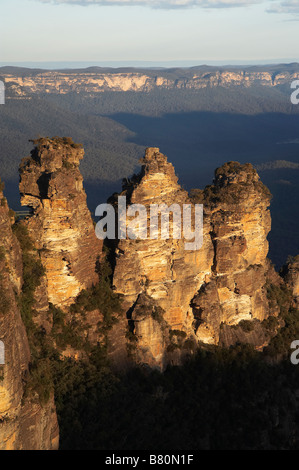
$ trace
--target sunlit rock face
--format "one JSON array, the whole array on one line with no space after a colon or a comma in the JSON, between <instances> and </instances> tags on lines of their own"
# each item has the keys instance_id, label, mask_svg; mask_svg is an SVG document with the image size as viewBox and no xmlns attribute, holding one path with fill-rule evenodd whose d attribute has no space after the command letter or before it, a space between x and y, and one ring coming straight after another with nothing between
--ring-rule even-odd
<instances>
[{"instance_id":1,"label":"sunlit rock face","mask_svg":"<svg viewBox=\"0 0 299 470\"><path fill-rule=\"evenodd\" d=\"M122 293L130 304L135 302L139 294L144 293L156 301L157 305L165 310L165 319L171 327L190 327L190 297L202 283L203 273L208 271L213 259L212 244L208 237L203 237L207 244L203 249L194 251L185 249L186 239L162 239L161 226L157 231L158 239L136 240L120 240L117 253L116 266L114 274L114 284L117 291ZM159 152L159 149L148 149L143 160L143 167L138 181L124 191L121 195L126 195L128 204L141 204L147 208L148 226L149 228L150 206L154 204L160 205L165 204L169 207L173 204L177 204L181 207L185 204L191 204L188 195L179 185L172 165L167 162L167 158ZM172 226L170 222L170 236L172 232Z\"/></svg>"},{"instance_id":2,"label":"sunlit rock face","mask_svg":"<svg viewBox=\"0 0 299 470\"><path fill-rule=\"evenodd\" d=\"M146 355L152 355L153 359L161 363L165 350L161 345L161 329L154 318L153 310L155 306L163 310L163 318L168 329L185 331L189 335L193 335L193 315L190 301L202 284L206 275L210 270L213 260L213 246L208 233L208 228L205 228L204 245L201 250L185 250L186 239L163 239L163 231L161 226L155 229L157 234L157 239L119 240L117 249L113 281L116 291L122 294L128 310L133 307L132 317L135 321L136 333L141 343L146 343L143 349L149 351ZM180 187L172 165L168 162L166 157L156 148L149 148L146 152L142 165L141 173L130 181L121 194L127 198L128 207L133 204L141 204L147 208L147 216L148 236L150 236L150 208L153 204L170 206L175 203L182 209L184 204L191 204L188 193ZM152 315L144 315L136 319L136 309L144 295L152 300ZM174 226L170 217L170 235Z\"/></svg>"},{"instance_id":3,"label":"sunlit rock face","mask_svg":"<svg viewBox=\"0 0 299 470\"><path fill-rule=\"evenodd\" d=\"M218 343L219 337L219 327L222 323L234 326L242 320L263 319L269 315L269 310L265 286L267 273L269 268L267 263L268 245L267 236L271 227L270 213L268 209L270 201L270 193L260 180L256 172L250 164L242 165L235 162L231 162L216 170L214 184L203 191L202 198L206 215L210 221L210 235L214 248L214 256L211 280L203 285L193 300L194 314L198 323L196 334L199 339L205 342Z\"/></svg>"},{"instance_id":4,"label":"sunlit rock face","mask_svg":"<svg viewBox=\"0 0 299 470\"><path fill-rule=\"evenodd\" d=\"M28 229L41 255L41 259L46 271L47 293L49 302L60 307L69 306L79 293L83 289L98 281L98 277L96 273L96 262L102 247L101 241L96 238L93 223L86 202L86 194L83 188L83 179L79 169L79 164L84 154L84 150L69 139L60 139L39 139L30 157L23 159L20 168L20 189L22 205L32 207L33 214L27 221Z\"/></svg>"},{"instance_id":5,"label":"sunlit rock face","mask_svg":"<svg viewBox=\"0 0 299 470\"><path fill-rule=\"evenodd\" d=\"M20 294L22 283L22 256L20 246L12 231L9 209L0 189L0 320L0 339L4 344L5 358L5 364L0 366L0 450L49 450L58 448L58 426L53 397L42 407L34 400L25 395L25 384L28 377L30 354L27 336L16 300L16 295Z\"/></svg>"},{"instance_id":6,"label":"sunlit rock face","mask_svg":"<svg viewBox=\"0 0 299 470\"><path fill-rule=\"evenodd\" d=\"M173 331L181 331L187 339L205 343L218 344L221 324L234 325L242 320L263 319L270 315L265 286L268 267L266 260L268 249L267 235L270 229L271 222L269 210L270 194L251 165L243 165L231 162L216 170L214 184L203 191L198 190L191 198L180 186L173 167L157 148L148 148L142 163L141 173L126 183L120 196L126 196L128 208L135 204L141 204L147 208L147 227L150 222L150 205L155 204L178 204L181 208L185 204L203 204L204 211L203 234L203 245L198 250L186 250L186 239L161 239L161 230L157 239L120 239L117 245L113 283L117 292L123 295L132 330L138 339L138 358L146 362L162 364L170 360L167 351L175 349L169 338ZM155 316L155 308L161 309L163 322ZM142 303L145 298L147 307L142 310Z\"/></svg>"},{"instance_id":7,"label":"sunlit rock face","mask_svg":"<svg viewBox=\"0 0 299 470\"><path fill-rule=\"evenodd\" d=\"M209 71L188 71L165 72L165 74L142 72L109 73L85 71L80 73L49 71L19 76L3 71L2 75L11 93L17 97L25 97L33 94L66 94L72 92L91 94L102 93L106 91L119 92L147 92L153 90L161 90L184 89L196 90L205 88L241 86L246 87L257 85L269 87L290 83L299 77L298 71L274 72L265 71L221 70L211 70Z\"/></svg>"}]
</instances>

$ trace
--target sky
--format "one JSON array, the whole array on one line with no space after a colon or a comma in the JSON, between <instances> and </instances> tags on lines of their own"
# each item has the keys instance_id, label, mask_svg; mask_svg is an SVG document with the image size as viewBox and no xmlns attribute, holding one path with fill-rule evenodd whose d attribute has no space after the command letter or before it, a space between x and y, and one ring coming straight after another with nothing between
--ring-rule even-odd
<instances>
[{"instance_id":1,"label":"sky","mask_svg":"<svg viewBox=\"0 0 299 470\"><path fill-rule=\"evenodd\" d=\"M298 35L299 17L299 0L280 1L246 0L0 0L1 23L0 36L0 64L28 62L34 63L45 62L85 62L89 65L94 64L147 62L157 65L172 63L187 65L210 63L251 63L291 61L299 61Z\"/></svg>"}]
</instances>

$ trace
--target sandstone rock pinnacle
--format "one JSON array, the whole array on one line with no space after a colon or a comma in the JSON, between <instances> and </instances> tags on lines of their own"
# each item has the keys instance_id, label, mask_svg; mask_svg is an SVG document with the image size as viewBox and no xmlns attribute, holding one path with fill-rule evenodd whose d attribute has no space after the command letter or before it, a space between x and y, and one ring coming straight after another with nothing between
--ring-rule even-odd
<instances>
[{"instance_id":1,"label":"sandstone rock pinnacle","mask_svg":"<svg viewBox=\"0 0 299 470\"><path fill-rule=\"evenodd\" d=\"M42 138L34 142L35 146L30 157L23 159L20 168L20 189L22 205L31 207L33 214L27 221L28 229L35 241L36 247L40 251L42 262L46 270L48 301L55 305L63 307L70 305L82 289L90 286L98 281L96 270L96 261L101 252L102 245L95 235L93 223L86 202L86 196L83 186L83 179L79 169L79 163L85 153L80 145L74 144L70 138Z\"/></svg>"},{"instance_id":2,"label":"sandstone rock pinnacle","mask_svg":"<svg viewBox=\"0 0 299 470\"><path fill-rule=\"evenodd\" d=\"M268 248L267 235L270 229L271 220L268 208L271 196L268 190L261 182L257 173L250 164L242 165L236 162L230 162L216 170L214 184L196 192L191 198L180 186L173 167L158 148L147 148L140 173L127 182L121 195L126 195L128 204L141 204L147 207L153 204L204 204L203 246L198 250L190 251L184 250L184 241L172 239L119 240L118 244L113 281L116 291L123 295L134 332L138 340L138 356L141 361L162 365L167 360L167 344L169 349L169 332L172 339L174 331L181 331L191 341L216 344L220 342L221 324L234 325L243 320L263 319L270 315L265 286L269 265L267 259ZM147 298L147 315L136 315L136 311L142 311L142 298ZM159 309L160 318L155 317L155 309ZM161 337L164 345L161 352Z\"/></svg>"}]
</instances>

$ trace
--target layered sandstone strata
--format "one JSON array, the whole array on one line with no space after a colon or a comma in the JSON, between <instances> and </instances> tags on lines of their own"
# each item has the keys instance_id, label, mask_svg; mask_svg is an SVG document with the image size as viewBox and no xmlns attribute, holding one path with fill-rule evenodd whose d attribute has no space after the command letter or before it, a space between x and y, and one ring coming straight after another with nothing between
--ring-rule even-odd
<instances>
[{"instance_id":1,"label":"layered sandstone strata","mask_svg":"<svg viewBox=\"0 0 299 470\"><path fill-rule=\"evenodd\" d=\"M235 162L230 162L216 170L214 184L206 188L201 195L201 200L204 205L206 217L210 222L210 235L214 249L214 259L211 267L212 275L208 282L204 283L192 301L197 326L196 335L202 341L212 343L218 343L219 337L219 328L220 324L234 325L243 320L264 319L270 314L268 305L266 287L266 278L269 267L267 262L268 246L267 236L271 227L271 221L269 207L271 195L267 188L262 184L257 173L250 164L242 165Z\"/></svg>"},{"instance_id":2,"label":"layered sandstone strata","mask_svg":"<svg viewBox=\"0 0 299 470\"><path fill-rule=\"evenodd\" d=\"M58 427L53 397L43 407L24 395L30 360L30 352L26 333L16 301L16 295L19 295L22 285L22 258L19 244L12 232L8 206L1 190L0 192L0 314L0 340L4 343L5 351L5 365L0 367L0 450L19 450L23 449L38 450L49 450L58 448Z\"/></svg>"},{"instance_id":3,"label":"layered sandstone strata","mask_svg":"<svg viewBox=\"0 0 299 470\"><path fill-rule=\"evenodd\" d=\"M113 281L116 291L123 295L131 328L138 340L137 352L140 359L161 365L168 360L166 351L179 345L172 341L175 335L200 342L218 344L221 324L234 325L243 320L262 320L270 314L265 288L268 265L266 259L268 251L267 235L270 229L271 220L269 211L270 193L260 180L256 172L250 164L243 165L233 162L226 164L216 171L214 184L203 191L197 191L191 199L178 183L173 167L157 148L149 148L146 152L140 174L129 180L120 196L126 196L128 207L134 204L141 204L147 208L148 215L152 204L165 204L169 207L173 204L204 204L203 245L199 250L185 250L185 239L161 238L161 230L157 239L122 239L118 241Z\"/></svg>"},{"instance_id":4,"label":"layered sandstone strata","mask_svg":"<svg viewBox=\"0 0 299 470\"><path fill-rule=\"evenodd\" d=\"M189 314L191 310L189 305L191 296L201 284L213 261L213 249L211 241L206 232L204 238L204 247L200 250L185 250L186 240L170 238L162 239L161 226L157 232L157 238L152 239L148 230L148 239L144 240L120 240L118 244L114 281L116 291L124 295L125 299L129 304L133 304L141 293L144 293L156 301L159 306L165 310L165 319L171 327L188 328L190 324ZM141 173L136 180L129 183L129 187L125 189L121 195L126 197L128 205L133 204L141 204L147 208L147 222L149 228L150 218L150 206L165 204L168 208L174 203L181 207L185 204L190 204L188 193L181 188L177 181L173 166L167 162L167 158L159 152L158 148L147 149L143 162ZM170 235L173 228L170 224Z\"/></svg>"},{"instance_id":5,"label":"layered sandstone strata","mask_svg":"<svg viewBox=\"0 0 299 470\"><path fill-rule=\"evenodd\" d=\"M116 251L116 261L113 280L116 292L122 294L128 310L133 309L129 316L134 319L135 331L138 338L140 347L149 351L146 355L161 363L163 354L163 348L157 346L162 336L161 330L155 318L154 306L158 307L164 311L163 317L168 329L185 331L192 335L193 329L193 316L190 301L211 271L211 266L213 262L213 245L208 234L209 228L205 224L204 231L204 247L199 250L185 250L186 239L163 238L160 226L157 232L157 238L149 238L145 240L139 239L135 240L127 239L119 241ZM177 181L173 166L167 162L167 158L156 148L148 148L145 155L141 172L138 176L129 181L121 195L126 197L128 207L132 204L141 204L147 208L147 223L149 231L150 218L150 205L159 205L166 204L169 208L174 202L182 208L184 204L191 204L188 193L181 188ZM142 304L142 296L152 299L153 309L146 308L147 314L142 317L136 318L136 308ZM170 235L173 228L170 222ZM142 346L143 342L147 344Z\"/></svg>"},{"instance_id":6,"label":"layered sandstone strata","mask_svg":"<svg viewBox=\"0 0 299 470\"><path fill-rule=\"evenodd\" d=\"M208 71L201 70L193 71L192 69L172 72L167 70L157 74L152 71L140 70L124 72L98 72L82 71L78 73L68 72L47 71L34 74L30 71L25 75L20 76L4 72L2 76L10 92L16 96L23 97L41 93L56 94L66 94L72 92L92 94L101 93L106 91L125 92L129 91L140 92L147 92L153 90L160 90L183 89L196 90L206 88L240 86L248 87L258 85L272 87L283 84L290 83L299 77L299 71L280 71L279 67L276 72L265 70L219 69L212 68Z\"/></svg>"},{"instance_id":7,"label":"layered sandstone strata","mask_svg":"<svg viewBox=\"0 0 299 470\"><path fill-rule=\"evenodd\" d=\"M27 221L28 229L41 255L41 259L46 271L46 287L48 301L58 307L67 307L72 303L81 290L90 286L98 281L96 270L97 259L101 251L101 242L96 238L93 223L86 202L86 194L83 188L83 179L79 169L79 164L84 154L82 147L74 144L71 139L62 138L46 139L35 141L36 145L30 157L23 159L20 168L20 189L22 205L32 207L32 215Z\"/></svg>"}]
</instances>

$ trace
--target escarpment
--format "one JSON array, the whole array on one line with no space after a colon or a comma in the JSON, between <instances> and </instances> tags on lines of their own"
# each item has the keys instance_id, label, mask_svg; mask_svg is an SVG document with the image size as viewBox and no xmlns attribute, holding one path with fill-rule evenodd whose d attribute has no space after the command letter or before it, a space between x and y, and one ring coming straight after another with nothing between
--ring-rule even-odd
<instances>
[{"instance_id":1,"label":"escarpment","mask_svg":"<svg viewBox=\"0 0 299 470\"><path fill-rule=\"evenodd\" d=\"M63 95L72 92L91 94L102 93L106 91L117 92L148 92L154 90L197 90L205 88L240 86L246 87L259 86L273 87L283 84L288 84L297 79L299 75L298 67L290 67L281 65L267 70L267 66L254 70L250 68L221 68L209 67L184 69L162 70L158 72L153 70L137 69L126 72L115 71L115 72L83 70L79 72L43 71L33 74L29 69L27 74L23 74L12 73L2 70L2 76L12 96L23 97L44 93Z\"/></svg>"},{"instance_id":2,"label":"escarpment","mask_svg":"<svg viewBox=\"0 0 299 470\"><path fill-rule=\"evenodd\" d=\"M83 179L79 169L79 164L84 154L84 150L69 139L45 139L35 141L36 146L32 152L30 157L23 159L20 169L20 184L21 202L23 206L29 206L32 210L32 215L27 221L28 230L35 242L35 246L41 252L41 259L46 271L48 301L57 307L68 307L82 290L97 282L96 263L101 251L101 242L96 238L92 220L86 202L86 194L83 188Z\"/></svg>"},{"instance_id":3,"label":"escarpment","mask_svg":"<svg viewBox=\"0 0 299 470\"><path fill-rule=\"evenodd\" d=\"M31 359L27 335L21 316L17 300L20 296L23 283L23 270L22 255L19 243L13 233L11 226L11 215L1 188L0 196L0 339L4 345L5 356L4 360L5 364L0 367L0 450L49 450L58 448L58 428L53 395L42 406L35 397L26 393Z\"/></svg>"}]
</instances>

